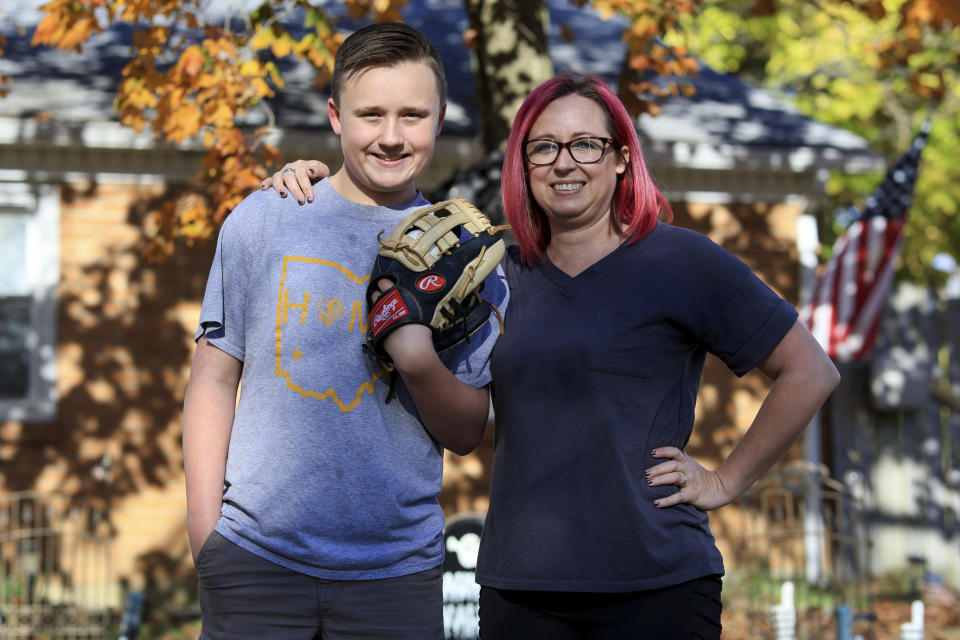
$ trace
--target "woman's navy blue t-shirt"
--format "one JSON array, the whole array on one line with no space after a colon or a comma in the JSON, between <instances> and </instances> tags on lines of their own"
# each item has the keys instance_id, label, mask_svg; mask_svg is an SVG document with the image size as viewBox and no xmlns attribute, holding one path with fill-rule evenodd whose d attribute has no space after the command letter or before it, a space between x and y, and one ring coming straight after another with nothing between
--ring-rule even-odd
<instances>
[{"instance_id":1,"label":"woman's navy blue t-shirt","mask_svg":"<svg viewBox=\"0 0 960 640\"><path fill-rule=\"evenodd\" d=\"M748 266L701 234L660 223L650 235L632 244L626 243L573 278L547 260L524 266L513 246L504 264L512 295L504 332L492 353L492 388L495 413L495 453L490 506L483 533L476 579L481 585L504 589L615 592L660 588L724 571L704 510L685 504L659 509L652 502L676 491L676 487L649 487L643 471L659 462L649 452L664 444L684 448L694 425L694 408L707 351L716 355L739 376L753 368L771 352L796 321L797 311L756 277Z\"/></svg>"}]
</instances>

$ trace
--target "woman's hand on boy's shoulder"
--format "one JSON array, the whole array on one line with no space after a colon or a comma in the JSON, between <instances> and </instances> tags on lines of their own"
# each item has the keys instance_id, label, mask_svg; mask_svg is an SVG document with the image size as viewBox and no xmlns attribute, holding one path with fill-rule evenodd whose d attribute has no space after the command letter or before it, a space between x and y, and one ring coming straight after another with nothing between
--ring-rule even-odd
<instances>
[{"instance_id":1,"label":"woman's hand on boy's shoulder","mask_svg":"<svg viewBox=\"0 0 960 640\"><path fill-rule=\"evenodd\" d=\"M298 160L291 163L287 163L270 177L265 179L261 183L261 190L265 191L273 188L282 197L286 197L288 192L301 206L306 202L312 202L314 195L312 187L313 184L330 175L329 166L317 160Z\"/></svg>"}]
</instances>

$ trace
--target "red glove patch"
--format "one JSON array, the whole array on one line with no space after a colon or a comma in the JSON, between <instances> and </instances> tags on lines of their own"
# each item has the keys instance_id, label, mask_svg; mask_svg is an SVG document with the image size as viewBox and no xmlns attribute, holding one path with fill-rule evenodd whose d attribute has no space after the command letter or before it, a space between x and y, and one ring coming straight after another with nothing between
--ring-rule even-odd
<instances>
[{"instance_id":1,"label":"red glove patch","mask_svg":"<svg viewBox=\"0 0 960 640\"><path fill-rule=\"evenodd\" d=\"M398 290L394 290L379 298L375 304L369 315L369 323L372 334L376 337L400 319L408 315L409 311Z\"/></svg>"}]
</instances>

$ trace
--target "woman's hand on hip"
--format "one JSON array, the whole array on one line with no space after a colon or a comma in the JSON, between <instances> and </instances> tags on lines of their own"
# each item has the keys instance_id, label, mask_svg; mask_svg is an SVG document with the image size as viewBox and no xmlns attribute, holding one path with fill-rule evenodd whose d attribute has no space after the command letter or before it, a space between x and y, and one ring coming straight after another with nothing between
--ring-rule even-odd
<instances>
[{"instance_id":1,"label":"woman's hand on hip","mask_svg":"<svg viewBox=\"0 0 960 640\"><path fill-rule=\"evenodd\" d=\"M679 487L679 491L654 501L654 505L660 508L668 507L683 503L690 504L702 510L711 510L724 505L731 501L733 496L728 495L718 474L705 468L679 448L668 446L663 446L653 450L652 457L666 460L646 470L645 474L648 485L656 487L673 485Z\"/></svg>"}]
</instances>

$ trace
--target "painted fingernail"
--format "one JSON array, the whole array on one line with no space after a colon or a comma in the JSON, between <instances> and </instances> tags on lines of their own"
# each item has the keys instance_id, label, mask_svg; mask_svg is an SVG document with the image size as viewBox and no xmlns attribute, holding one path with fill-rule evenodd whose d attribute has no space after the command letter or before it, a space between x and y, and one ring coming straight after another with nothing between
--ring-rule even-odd
<instances>
[{"instance_id":1,"label":"painted fingernail","mask_svg":"<svg viewBox=\"0 0 960 640\"><path fill-rule=\"evenodd\" d=\"M658 451L657 449L653 449L651 453L654 456L656 456Z\"/></svg>"},{"instance_id":2,"label":"painted fingernail","mask_svg":"<svg viewBox=\"0 0 960 640\"><path fill-rule=\"evenodd\" d=\"M312 175L315 174L315 170L312 168L307 169L308 173Z\"/></svg>"},{"instance_id":3,"label":"painted fingernail","mask_svg":"<svg viewBox=\"0 0 960 640\"><path fill-rule=\"evenodd\" d=\"M285 198L287 194L286 193L285 191L280 191L280 196Z\"/></svg>"},{"instance_id":4,"label":"painted fingernail","mask_svg":"<svg viewBox=\"0 0 960 640\"><path fill-rule=\"evenodd\" d=\"M307 198L307 202L313 203L311 202L313 202L313 200L312 196Z\"/></svg>"},{"instance_id":5,"label":"painted fingernail","mask_svg":"<svg viewBox=\"0 0 960 640\"><path fill-rule=\"evenodd\" d=\"M303 205L305 201L298 199L298 203L299 205Z\"/></svg>"},{"instance_id":6,"label":"painted fingernail","mask_svg":"<svg viewBox=\"0 0 960 640\"><path fill-rule=\"evenodd\" d=\"M658 500L656 500L653 502L654 506L659 507L660 505L660 501Z\"/></svg>"},{"instance_id":7,"label":"painted fingernail","mask_svg":"<svg viewBox=\"0 0 960 640\"><path fill-rule=\"evenodd\" d=\"M645 476L649 478L651 474L651 471L649 469L644 472Z\"/></svg>"}]
</instances>

